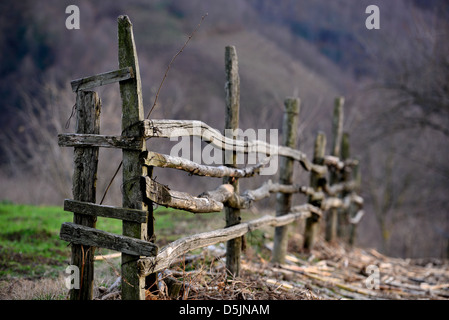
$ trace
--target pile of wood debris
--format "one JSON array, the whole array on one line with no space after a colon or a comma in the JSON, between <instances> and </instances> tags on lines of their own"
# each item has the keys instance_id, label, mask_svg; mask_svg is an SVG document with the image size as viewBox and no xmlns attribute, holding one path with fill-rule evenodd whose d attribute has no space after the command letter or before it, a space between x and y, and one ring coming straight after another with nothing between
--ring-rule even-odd
<instances>
[{"instance_id":1,"label":"pile of wood debris","mask_svg":"<svg viewBox=\"0 0 449 320\"><path fill-rule=\"evenodd\" d=\"M381 254L373 249L349 248L339 244L330 245L320 241L310 253L288 254L284 264L273 264L254 252L247 252L242 261L240 276L231 280L226 277L224 257L224 248L219 246L210 246L199 255L189 256L178 266L159 274L159 292L155 294L147 293L147 299L240 300L283 300L348 299L367 300L390 299L449 299L449 260L421 259L417 260L393 258ZM265 249L270 250L273 245L267 244ZM118 294L113 297L119 298Z\"/></svg>"}]
</instances>

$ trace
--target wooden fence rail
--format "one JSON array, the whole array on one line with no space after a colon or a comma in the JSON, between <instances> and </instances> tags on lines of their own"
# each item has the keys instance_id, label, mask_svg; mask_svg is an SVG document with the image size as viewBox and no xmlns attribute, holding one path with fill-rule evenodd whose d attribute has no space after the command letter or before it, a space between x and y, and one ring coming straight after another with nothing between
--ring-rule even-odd
<instances>
[{"instance_id":1,"label":"wooden fence rail","mask_svg":"<svg viewBox=\"0 0 449 320\"><path fill-rule=\"evenodd\" d=\"M74 213L74 221L61 224L60 238L72 244L72 264L78 266L83 276L79 289L71 289L71 299L92 299L94 250L98 246L122 252L122 299L145 299L145 290L157 290L157 272L167 268L187 252L221 242L227 242L226 266L229 276L238 276L240 268L241 240L246 233L265 227L275 227L273 261L282 262L285 257L288 237L287 226L298 219L306 219L304 248L309 250L313 247L323 215L329 220L327 228L333 241L339 226L353 244L357 224L363 216L363 199L357 193L360 187L359 162L349 157L348 134L342 136L343 98L337 98L334 116L334 135L332 155L325 155L325 134L319 133L316 140L313 161L309 160L304 152L296 149L300 107L299 98L286 98L281 145L258 140L248 141L240 140L236 134L229 136L198 120L144 119L140 75L131 22L127 16L120 16L118 20L119 50L119 69L101 74L71 81L73 91L77 93L77 126L75 134L59 134L58 139L60 147L75 147L73 186L73 198L64 200L64 210ZM226 224L225 228L192 235L177 240L159 249L154 242L153 203L198 214L226 212ZM231 154L231 162L216 166L205 165L186 159L147 150L145 141L150 138L197 137L219 149ZM123 149L123 191L122 207L107 206L95 203L95 186L99 147ZM86 90L119 81L122 101L122 134L115 136L100 135L99 123L100 101L96 93ZM152 178L153 167L166 168L185 171L193 175L222 178L223 182L217 188L195 196L183 191L176 191ZM226 47L225 54L226 76L226 114L225 129L238 129L239 97L240 93L237 54L234 47ZM258 174L275 156L280 158L280 175L278 184L269 179L257 188L241 192L238 179L250 178ZM270 197L273 193L277 193L276 216L268 215L249 221L241 222L240 210L249 208L257 201ZM123 220L123 235L112 234L95 228L97 216ZM236 166L236 156L240 153L255 153L265 156L258 164L241 168ZM293 175L297 161L311 176L309 185L294 184ZM293 194L306 194L309 203L291 206ZM340 159L340 147L345 155Z\"/></svg>"},{"instance_id":2,"label":"wooden fence rail","mask_svg":"<svg viewBox=\"0 0 449 320\"><path fill-rule=\"evenodd\" d=\"M321 211L315 207L306 204L301 206L293 207L289 213L281 216L275 217L269 215L233 226L217 230L197 234L179 239L162 248L159 254L155 257L143 258L138 261L139 271L142 277L161 270L170 267L171 263L176 261L178 257L183 255L190 251L221 242L223 242L243 236L247 233L267 226L278 227L287 225L299 219L304 219L312 215L322 216Z\"/></svg>"}]
</instances>

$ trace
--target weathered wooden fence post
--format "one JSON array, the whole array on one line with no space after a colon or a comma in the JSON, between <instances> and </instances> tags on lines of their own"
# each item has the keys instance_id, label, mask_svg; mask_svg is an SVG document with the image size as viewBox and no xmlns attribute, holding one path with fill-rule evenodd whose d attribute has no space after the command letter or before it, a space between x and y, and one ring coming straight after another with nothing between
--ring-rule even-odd
<instances>
[{"instance_id":1,"label":"weathered wooden fence post","mask_svg":"<svg viewBox=\"0 0 449 320\"><path fill-rule=\"evenodd\" d=\"M339 213L337 233L338 237L342 239L346 242L349 242L349 226L350 212L351 208L341 208ZM340 153L341 155L341 160L346 160L350 158L350 154L349 133L344 132L342 136ZM340 183L348 183L351 179L351 173L349 168L345 168L343 172L341 173L340 178ZM342 191L341 198L345 197L350 193L347 191Z\"/></svg>"},{"instance_id":2,"label":"weathered wooden fence post","mask_svg":"<svg viewBox=\"0 0 449 320\"><path fill-rule=\"evenodd\" d=\"M312 249L315 242L318 231L319 223L318 219L314 216L312 216L306 219L306 223L304 235L304 249L308 250ZM313 163L319 165L324 165L324 160L326 144L326 135L322 132L318 132L315 142L314 149ZM320 180L324 177L320 174L312 171L310 177L310 186L316 192L322 191L322 185L320 185ZM321 199L316 199L312 196L309 196L308 203L309 203L317 207L321 207Z\"/></svg>"},{"instance_id":3,"label":"weathered wooden fence post","mask_svg":"<svg viewBox=\"0 0 449 320\"><path fill-rule=\"evenodd\" d=\"M240 88L240 80L238 70L238 57L234 46L227 46L225 49L225 62L226 82L225 87L226 101L225 130L224 135L229 137L229 129L232 129L232 138L237 140L236 131L239 127ZM240 272L240 268L242 244L242 237L227 241L226 258L226 266L228 274L237 278ZM240 209L236 209L225 206L224 208L226 219L226 227L230 227L239 224L241 220L240 213ZM237 156L235 152L230 152L226 151L224 154L224 163L230 167L236 167ZM238 179L230 177L226 177L222 179L224 184L231 184L234 188L234 192L239 193L239 184Z\"/></svg>"},{"instance_id":4,"label":"weathered wooden fence post","mask_svg":"<svg viewBox=\"0 0 449 320\"><path fill-rule=\"evenodd\" d=\"M296 98L287 98L284 103L285 108L282 129L282 145L292 148L296 148L299 118L300 106L300 99ZM288 239L288 226L275 227L274 242L272 261L279 263L284 263L287 249ZM282 184L288 185L292 184L293 176L294 160L283 156L280 156L280 176L279 183ZM281 216L287 214L291 208L292 194L278 193L276 199L276 216Z\"/></svg>"},{"instance_id":5,"label":"weathered wooden fence post","mask_svg":"<svg viewBox=\"0 0 449 320\"><path fill-rule=\"evenodd\" d=\"M120 82L120 91L122 102L122 136L131 137L141 137L141 150L131 150L123 149L123 191L122 207L147 211L152 209L147 206L143 201L143 194L140 185L140 177L147 175L147 168L141 164L139 157L142 151L146 150L145 140L142 136L142 131L138 123L144 120L144 112L141 88L141 83L139 66L131 22L127 16L118 16L119 68L132 67L134 74L134 78ZM122 282L121 287L123 300L145 300L145 277L139 276L137 266L137 261L140 257L138 256L122 253ZM147 228L148 223L140 223L128 221L123 221L123 235L135 238L149 241L153 234L153 221L152 212L149 212L147 219L151 228Z\"/></svg>"},{"instance_id":6,"label":"weathered wooden fence post","mask_svg":"<svg viewBox=\"0 0 449 320\"><path fill-rule=\"evenodd\" d=\"M332 130L332 151L331 153L333 156L340 157L340 152L343 130L343 111L344 97L339 97L335 99L335 103L333 115ZM336 208L332 208L326 215L326 230L325 239L328 241L332 241L336 239L337 234L338 216L338 212ZM338 182L339 176L335 169L331 167L330 178L330 185L334 184Z\"/></svg>"},{"instance_id":7,"label":"weathered wooden fence post","mask_svg":"<svg viewBox=\"0 0 449 320\"><path fill-rule=\"evenodd\" d=\"M356 187L354 191L357 193L361 192L360 191L361 185L361 174L360 163L358 162L352 169L352 178L356 183ZM357 234L357 229L358 223L351 223L349 233L349 238L348 242L350 246L354 245ZM354 209L354 204L351 204L349 214L350 218L354 218L358 211Z\"/></svg>"},{"instance_id":8,"label":"weathered wooden fence post","mask_svg":"<svg viewBox=\"0 0 449 320\"><path fill-rule=\"evenodd\" d=\"M95 203L96 199L96 187L99 147L74 147L74 154L73 194L74 200ZM72 244L72 251L71 264L78 267L80 272L80 289L71 289L70 296L70 300L92 300L93 296L94 264L94 247L77 244ZM76 126L75 131L79 134L99 134L100 128L100 116L101 102L96 92L88 91L78 91L76 99ZM89 227L95 228L97 217L74 213L73 223Z\"/></svg>"}]
</instances>

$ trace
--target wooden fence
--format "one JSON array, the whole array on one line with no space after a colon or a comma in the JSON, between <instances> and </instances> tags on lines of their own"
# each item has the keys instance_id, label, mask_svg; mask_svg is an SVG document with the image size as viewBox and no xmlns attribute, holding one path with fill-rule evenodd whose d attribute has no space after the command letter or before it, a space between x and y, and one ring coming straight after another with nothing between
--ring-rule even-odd
<instances>
[{"instance_id":1,"label":"wooden fence","mask_svg":"<svg viewBox=\"0 0 449 320\"><path fill-rule=\"evenodd\" d=\"M73 199L65 199L64 210L75 213L73 222L62 223L60 237L72 244L72 264L78 266L81 271L80 289L71 289L70 299L93 299L94 251L97 246L122 252L122 299L145 299L145 289L155 289L157 272L167 268L181 256L192 250L221 242L227 242L226 267L230 276L238 276L240 267L241 239L247 232L268 226L275 227L273 261L283 263L287 247L287 225L299 219L306 219L304 248L309 250L314 244L322 217L326 214L326 240L333 241L337 235L353 242L355 235L355 227L362 216L363 199L355 193L359 189L358 161L349 159L348 135L342 133L343 115L343 98L337 98L334 115L332 155L325 155L326 136L321 132L317 134L312 162L303 152L295 149L300 110L300 99L288 97L285 101L281 146L260 141L244 141L235 136L227 137L201 121L144 119L139 67L131 23L127 16L119 16L118 21L119 70L72 81L72 88L76 95L76 134L59 134L59 146L74 147ZM226 212L226 228L193 235L179 239L160 249L154 244L153 203L196 213ZM218 148L232 153L232 163L222 166L203 165L186 159L162 154L146 149L146 138L168 138L177 136L196 136ZM123 191L122 208L96 204L95 197L99 147L123 149ZM152 167L169 168L186 171L194 175L222 178L224 182L214 190L205 192L198 196L175 190L152 179ZM101 102L97 94L89 89L119 81L122 103L122 134L115 136L100 135L99 125ZM238 129L240 91L237 55L234 47L226 47L225 55L226 71L226 116L225 129ZM240 192L238 179L249 178L259 173L272 157L280 157L280 182L268 180L257 189ZM240 210L249 208L254 202L268 197L277 192L276 216L268 215L246 222L241 221ZM119 235L95 229L97 216L123 220L123 234ZM268 158L253 166L238 169L236 161L237 153L263 152ZM292 179L296 161L310 174L310 183L306 186L294 184ZM308 195L308 203L292 207L292 196L296 193Z\"/></svg>"}]
</instances>

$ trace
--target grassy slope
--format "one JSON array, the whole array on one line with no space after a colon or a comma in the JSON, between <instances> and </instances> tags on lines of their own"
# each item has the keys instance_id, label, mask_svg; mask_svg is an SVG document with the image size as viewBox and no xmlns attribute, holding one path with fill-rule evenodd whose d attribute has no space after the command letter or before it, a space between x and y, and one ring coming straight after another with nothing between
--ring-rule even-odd
<instances>
[{"instance_id":1,"label":"grassy slope","mask_svg":"<svg viewBox=\"0 0 449 320\"><path fill-rule=\"evenodd\" d=\"M59 230L62 223L68 221L72 221L72 214L64 211L59 207L49 207L0 203L0 279L10 276L40 277L44 275L55 275L63 270L70 260L70 248L66 242L59 239ZM169 242L175 240L185 235L224 227L224 219L222 215L194 215L190 213L163 208L158 208L155 213L157 243L160 247ZM103 230L114 233L121 234L121 221L112 219L98 218L97 228ZM107 250L102 249L100 254L108 254Z\"/></svg>"}]
</instances>

